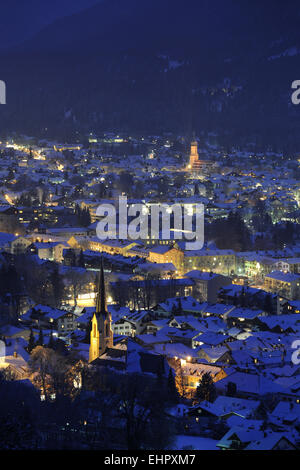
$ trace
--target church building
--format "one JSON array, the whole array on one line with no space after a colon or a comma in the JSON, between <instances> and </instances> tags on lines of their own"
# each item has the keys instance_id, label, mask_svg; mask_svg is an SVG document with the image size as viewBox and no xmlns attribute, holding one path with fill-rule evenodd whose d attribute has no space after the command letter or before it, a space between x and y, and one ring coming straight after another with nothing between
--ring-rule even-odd
<instances>
[{"instance_id":1,"label":"church building","mask_svg":"<svg viewBox=\"0 0 300 470\"><path fill-rule=\"evenodd\" d=\"M92 318L92 326L90 336L89 363L93 361L103 354L106 350L113 347L113 335L111 314L108 312L106 304L105 285L103 265L103 262L101 258L101 263L99 280L95 312Z\"/></svg>"},{"instance_id":2,"label":"church building","mask_svg":"<svg viewBox=\"0 0 300 470\"><path fill-rule=\"evenodd\" d=\"M189 166L188 168L192 170L201 170L201 162L199 159L198 149L198 145L197 141L193 141L192 143L191 141L191 149L190 153Z\"/></svg>"},{"instance_id":3,"label":"church building","mask_svg":"<svg viewBox=\"0 0 300 470\"><path fill-rule=\"evenodd\" d=\"M204 175L209 173L213 168L215 165L214 161L208 160L204 160L199 158L198 147L198 142L195 140L191 142L191 147L189 159L189 163L187 167L187 170L195 173L202 174Z\"/></svg>"}]
</instances>

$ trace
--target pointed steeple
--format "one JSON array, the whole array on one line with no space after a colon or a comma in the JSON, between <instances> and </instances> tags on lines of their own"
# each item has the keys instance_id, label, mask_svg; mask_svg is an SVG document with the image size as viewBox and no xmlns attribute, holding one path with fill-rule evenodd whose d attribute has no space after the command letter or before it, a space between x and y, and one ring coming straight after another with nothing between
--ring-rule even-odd
<instances>
[{"instance_id":1,"label":"pointed steeple","mask_svg":"<svg viewBox=\"0 0 300 470\"><path fill-rule=\"evenodd\" d=\"M101 313L102 314L106 315L107 313L106 303L105 288L104 272L103 265L103 260L101 256L99 278L97 295L96 306L96 314L98 317Z\"/></svg>"},{"instance_id":2,"label":"pointed steeple","mask_svg":"<svg viewBox=\"0 0 300 470\"><path fill-rule=\"evenodd\" d=\"M113 347L113 335L111 314L107 310L106 303L103 261L101 257L98 287L95 312L92 319L92 325L90 339L89 362L92 362L103 354L108 349Z\"/></svg>"}]
</instances>

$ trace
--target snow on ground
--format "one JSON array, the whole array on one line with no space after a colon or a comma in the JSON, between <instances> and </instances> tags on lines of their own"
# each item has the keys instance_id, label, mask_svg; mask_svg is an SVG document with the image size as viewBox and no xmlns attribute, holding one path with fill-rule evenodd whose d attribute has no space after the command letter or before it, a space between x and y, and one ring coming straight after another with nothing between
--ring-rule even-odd
<instances>
[{"instance_id":1,"label":"snow on ground","mask_svg":"<svg viewBox=\"0 0 300 470\"><path fill-rule=\"evenodd\" d=\"M215 445L219 442L213 439L196 436L182 435L178 435L174 444L173 445L171 450L184 450L188 448L191 450L219 450Z\"/></svg>"}]
</instances>

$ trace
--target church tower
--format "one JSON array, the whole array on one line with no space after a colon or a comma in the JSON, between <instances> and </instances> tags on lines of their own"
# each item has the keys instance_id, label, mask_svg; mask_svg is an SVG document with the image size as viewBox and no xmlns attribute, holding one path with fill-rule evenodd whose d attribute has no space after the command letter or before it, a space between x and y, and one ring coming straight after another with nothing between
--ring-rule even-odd
<instances>
[{"instance_id":1,"label":"church tower","mask_svg":"<svg viewBox=\"0 0 300 470\"><path fill-rule=\"evenodd\" d=\"M198 145L197 141L193 141L192 143L191 141L190 161L190 166L192 169L199 160L198 149Z\"/></svg>"},{"instance_id":2,"label":"church tower","mask_svg":"<svg viewBox=\"0 0 300 470\"><path fill-rule=\"evenodd\" d=\"M198 142L194 139L191 143L191 148L189 161L189 165L187 166L187 170L191 170L190 171L199 173L203 172L203 169L206 163L211 163L209 162L203 162L205 161L199 159L198 148Z\"/></svg>"},{"instance_id":3,"label":"church tower","mask_svg":"<svg viewBox=\"0 0 300 470\"><path fill-rule=\"evenodd\" d=\"M92 327L90 337L89 362L93 361L105 352L107 348L113 348L113 333L111 325L112 321L111 314L107 310L106 304L104 272L103 267L103 262L101 257L101 263L97 296L96 303L96 309L92 319Z\"/></svg>"}]
</instances>

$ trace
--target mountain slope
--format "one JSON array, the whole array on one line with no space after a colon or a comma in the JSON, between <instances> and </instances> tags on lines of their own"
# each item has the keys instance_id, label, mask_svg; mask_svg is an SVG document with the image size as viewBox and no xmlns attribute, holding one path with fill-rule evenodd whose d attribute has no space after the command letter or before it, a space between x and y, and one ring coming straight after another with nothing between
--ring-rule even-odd
<instances>
[{"instance_id":1,"label":"mountain slope","mask_svg":"<svg viewBox=\"0 0 300 470\"><path fill-rule=\"evenodd\" d=\"M58 19L78 12L94 4L100 0L51 0L51 2L36 0L5 0L1 2L0 29L0 48L3 49L20 43L36 34L47 25Z\"/></svg>"},{"instance_id":2,"label":"mountain slope","mask_svg":"<svg viewBox=\"0 0 300 470\"><path fill-rule=\"evenodd\" d=\"M8 104L0 115L0 123L7 128L14 128L33 133L51 132L55 134L62 131L73 134L78 131L111 129L145 132L175 131L180 133L215 130L225 133L229 132L236 138L264 137L269 142L298 139L296 130L299 122L299 113L297 107L292 106L290 99L292 81L298 78L300 42L298 29L299 13L293 1L273 5L255 0L184 0L103 0L103 2L71 16L57 20L32 38L2 57L2 74L8 85Z\"/></svg>"}]
</instances>

